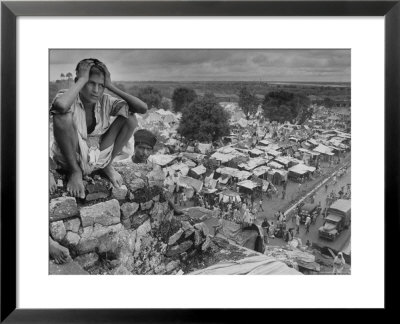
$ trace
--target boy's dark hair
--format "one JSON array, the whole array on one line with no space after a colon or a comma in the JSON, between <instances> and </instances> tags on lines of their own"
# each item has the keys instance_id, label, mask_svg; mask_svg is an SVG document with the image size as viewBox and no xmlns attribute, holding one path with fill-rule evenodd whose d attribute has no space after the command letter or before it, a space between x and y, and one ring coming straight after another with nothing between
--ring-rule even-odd
<instances>
[{"instance_id":1,"label":"boy's dark hair","mask_svg":"<svg viewBox=\"0 0 400 324\"><path fill-rule=\"evenodd\" d=\"M77 65L75 71L76 72L76 76L74 80L75 82L78 80L77 76L79 69L80 64L85 61L91 61L95 64L91 67L89 75L96 74L103 74L104 78L105 76L105 72L101 65L99 64L105 64L99 60L95 58L88 58L80 61Z\"/></svg>"}]
</instances>

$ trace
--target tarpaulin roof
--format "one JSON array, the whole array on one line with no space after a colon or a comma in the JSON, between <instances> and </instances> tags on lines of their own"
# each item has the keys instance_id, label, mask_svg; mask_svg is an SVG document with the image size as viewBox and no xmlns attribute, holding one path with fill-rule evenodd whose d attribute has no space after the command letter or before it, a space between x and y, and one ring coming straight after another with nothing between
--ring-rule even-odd
<instances>
[{"instance_id":1,"label":"tarpaulin roof","mask_svg":"<svg viewBox=\"0 0 400 324\"><path fill-rule=\"evenodd\" d=\"M256 158L251 159L245 163L242 163L238 165L240 167L250 171L259 166L267 163L268 160L260 157Z\"/></svg>"},{"instance_id":2,"label":"tarpaulin roof","mask_svg":"<svg viewBox=\"0 0 400 324\"><path fill-rule=\"evenodd\" d=\"M198 162L204 159L205 155L197 153L188 152L184 152L183 151L182 156L187 158Z\"/></svg>"},{"instance_id":3,"label":"tarpaulin roof","mask_svg":"<svg viewBox=\"0 0 400 324\"><path fill-rule=\"evenodd\" d=\"M304 164L298 164L288 169L288 171L293 172L299 174L304 174L306 173L315 171L315 167L311 167Z\"/></svg>"},{"instance_id":4,"label":"tarpaulin roof","mask_svg":"<svg viewBox=\"0 0 400 324\"><path fill-rule=\"evenodd\" d=\"M209 144L205 143L198 143L197 147L199 151L203 154L205 154L209 151L211 150L212 146L209 142Z\"/></svg>"},{"instance_id":5,"label":"tarpaulin roof","mask_svg":"<svg viewBox=\"0 0 400 324\"><path fill-rule=\"evenodd\" d=\"M200 192L201 191L203 186L203 182L187 176L182 176L178 178L178 182L176 183L180 186L188 188L189 187L190 187L194 189L198 192Z\"/></svg>"},{"instance_id":6,"label":"tarpaulin roof","mask_svg":"<svg viewBox=\"0 0 400 324\"><path fill-rule=\"evenodd\" d=\"M254 155L260 155L264 153L264 151L254 148L255 149L250 150L249 152Z\"/></svg>"},{"instance_id":7,"label":"tarpaulin roof","mask_svg":"<svg viewBox=\"0 0 400 324\"><path fill-rule=\"evenodd\" d=\"M324 145L320 144L315 148L312 150L323 154L331 155L334 155L329 147L328 147Z\"/></svg>"},{"instance_id":8,"label":"tarpaulin roof","mask_svg":"<svg viewBox=\"0 0 400 324\"><path fill-rule=\"evenodd\" d=\"M275 161L282 164L286 166L290 163L290 160L287 158L280 156L282 157L277 157L273 160Z\"/></svg>"},{"instance_id":9,"label":"tarpaulin roof","mask_svg":"<svg viewBox=\"0 0 400 324\"><path fill-rule=\"evenodd\" d=\"M177 158L178 157L174 155L160 154L156 154L158 155L153 155L149 157L149 161L150 161L161 166L166 166Z\"/></svg>"},{"instance_id":10,"label":"tarpaulin roof","mask_svg":"<svg viewBox=\"0 0 400 324\"><path fill-rule=\"evenodd\" d=\"M234 159L236 156L232 154L226 154L218 152L216 152L210 156L213 158L224 163L228 162Z\"/></svg>"},{"instance_id":11,"label":"tarpaulin roof","mask_svg":"<svg viewBox=\"0 0 400 324\"><path fill-rule=\"evenodd\" d=\"M243 180L248 178L252 175L250 172L244 171L240 171L240 170L228 167L221 167L223 168L219 168L215 171L221 174L226 174L239 179L239 180Z\"/></svg>"},{"instance_id":12,"label":"tarpaulin roof","mask_svg":"<svg viewBox=\"0 0 400 324\"><path fill-rule=\"evenodd\" d=\"M256 256L246 257L240 260L224 261L211 266L210 267L192 272L191 275L301 275L301 273L293 268L291 268L283 262L279 261L274 258L263 255L258 255Z\"/></svg>"},{"instance_id":13,"label":"tarpaulin roof","mask_svg":"<svg viewBox=\"0 0 400 324\"><path fill-rule=\"evenodd\" d=\"M196 167L192 169L190 169L198 175L204 174L206 172L206 168L202 165L200 165Z\"/></svg>"},{"instance_id":14,"label":"tarpaulin roof","mask_svg":"<svg viewBox=\"0 0 400 324\"><path fill-rule=\"evenodd\" d=\"M264 139L258 142L258 143L262 145L267 146L272 143L271 142L271 141Z\"/></svg>"},{"instance_id":15,"label":"tarpaulin roof","mask_svg":"<svg viewBox=\"0 0 400 324\"><path fill-rule=\"evenodd\" d=\"M270 168L267 166L260 166L258 167L253 170L253 174L258 177L259 176L263 175L263 174L267 173L267 172Z\"/></svg>"},{"instance_id":16,"label":"tarpaulin roof","mask_svg":"<svg viewBox=\"0 0 400 324\"><path fill-rule=\"evenodd\" d=\"M283 165L273 161L271 161L266 164L271 167L276 169L280 169L283 168Z\"/></svg>"},{"instance_id":17,"label":"tarpaulin roof","mask_svg":"<svg viewBox=\"0 0 400 324\"><path fill-rule=\"evenodd\" d=\"M345 199L340 199L336 201L330 206L330 209L334 209L346 212L351 209L351 200Z\"/></svg>"},{"instance_id":18,"label":"tarpaulin roof","mask_svg":"<svg viewBox=\"0 0 400 324\"><path fill-rule=\"evenodd\" d=\"M259 186L259 184L257 184L257 183L250 180L246 180L242 181L236 184L239 186L249 189L251 189L251 190Z\"/></svg>"}]
</instances>

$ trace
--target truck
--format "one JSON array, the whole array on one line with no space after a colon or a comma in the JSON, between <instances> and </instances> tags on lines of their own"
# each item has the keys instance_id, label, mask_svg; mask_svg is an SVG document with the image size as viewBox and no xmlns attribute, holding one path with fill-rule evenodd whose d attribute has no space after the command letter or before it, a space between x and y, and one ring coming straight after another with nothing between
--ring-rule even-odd
<instances>
[{"instance_id":1,"label":"truck","mask_svg":"<svg viewBox=\"0 0 400 324\"><path fill-rule=\"evenodd\" d=\"M322 238L333 241L338 237L343 230L349 228L351 220L351 199L338 199L329 207L327 211L327 215L324 220L324 224L319 229L319 237Z\"/></svg>"}]
</instances>

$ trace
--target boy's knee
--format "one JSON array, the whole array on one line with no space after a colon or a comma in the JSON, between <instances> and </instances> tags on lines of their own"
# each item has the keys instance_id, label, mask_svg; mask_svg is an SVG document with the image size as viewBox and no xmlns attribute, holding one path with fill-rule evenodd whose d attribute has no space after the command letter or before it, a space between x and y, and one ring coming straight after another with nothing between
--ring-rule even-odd
<instances>
[{"instance_id":1,"label":"boy's knee","mask_svg":"<svg viewBox=\"0 0 400 324\"><path fill-rule=\"evenodd\" d=\"M68 113L64 114L57 114L53 116L53 123L56 128L60 128L64 129L73 126L73 118L71 113Z\"/></svg>"},{"instance_id":2,"label":"boy's knee","mask_svg":"<svg viewBox=\"0 0 400 324\"><path fill-rule=\"evenodd\" d=\"M129 129L129 130L133 131L138 125L137 119L135 115L133 115L129 116L126 120L126 124L125 124Z\"/></svg>"}]
</instances>

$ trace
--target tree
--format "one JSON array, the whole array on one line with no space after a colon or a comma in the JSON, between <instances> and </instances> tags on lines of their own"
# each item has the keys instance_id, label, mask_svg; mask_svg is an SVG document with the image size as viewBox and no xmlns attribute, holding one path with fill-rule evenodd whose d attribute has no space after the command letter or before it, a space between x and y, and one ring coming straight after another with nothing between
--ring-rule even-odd
<instances>
[{"instance_id":1,"label":"tree","mask_svg":"<svg viewBox=\"0 0 400 324\"><path fill-rule=\"evenodd\" d=\"M297 120L297 122L300 126L301 125L306 121L311 118L314 112L314 110L312 106L308 106L310 107L303 107L299 113Z\"/></svg>"},{"instance_id":2,"label":"tree","mask_svg":"<svg viewBox=\"0 0 400 324\"><path fill-rule=\"evenodd\" d=\"M197 99L182 111L182 117L177 131L182 136L189 141L196 140L204 142L218 141L221 137L229 135L230 131L229 120L230 116L228 112L223 109L218 103L214 95L207 92L203 97Z\"/></svg>"},{"instance_id":3,"label":"tree","mask_svg":"<svg viewBox=\"0 0 400 324\"><path fill-rule=\"evenodd\" d=\"M64 73L61 73L60 78L63 80L65 77Z\"/></svg>"},{"instance_id":4,"label":"tree","mask_svg":"<svg viewBox=\"0 0 400 324\"><path fill-rule=\"evenodd\" d=\"M166 110L170 110L172 106L170 100L164 97L163 97L161 101L161 104L160 105L162 109Z\"/></svg>"},{"instance_id":5,"label":"tree","mask_svg":"<svg viewBox=\"0 0 400 324\"><path fill-rule=\"evenodd\" d=\"M249 117L257 112L258 102L257 98L254 92L250 91L247 87L243 87L240 89L239 96L239 106L242 110L246 117L246 119L249 119Z\"/></svg>"},{"instance_id":6,"label":"tree","mask_svg":"<svg viewBox=\"0 0 400 324\"><path fill-rule=\"evenodd\" d=\"M330 108L333 107L334 103L334 102L331 98L327 97L326 96L323 100L323 104L326 108Z\"/></svg>"},{"instance_id":7,"label":"tree","mask_svg":"<svg viewBox=\"0 0 400 324\"><path fill-rule=\"evenodd\" d=\"M265 95L262 106L264 112L264 116L271 121L276 121L281 122L290 121L290 122L296 119L302 110L310 105L310 100L305 96L301 94L296 94L284 91L274 91Z\"/></svg>"},{"instance_id":8,"label":"tree","mask_svg":"<svg viewBox=\"0 0 400 324\"><path fill-rule=\"evenodd\" d=\"M185 108L191 104L197 97L197 96L196 92L192 89L184 87L178 87L180 88L175 88L173 92L172 97L173 108L175 112L180 112Z\"/></svg>"},{"instance_id":9,"label":"tree","mask_svg":"<svg viewBox=\"0 0 400 324\"><path fill-rule=\"evenodd\" d=\"M153 87L149 86L142 88L140 88L138 94L138 98L145 102L148 106L150 108L158 108L161 102L162 98L161 92L157 89Z\"/></svg>"},{"instance_id":10,"label":"tree","mask_svg":"<svg viewBox=\"0 0 400 324\"><path fill-rule=\"evenodd\" d=\"M68 79L72 79L73 75L71 72L68 72L66 75L66 76Z\"/></svg>"}]
</instances>

